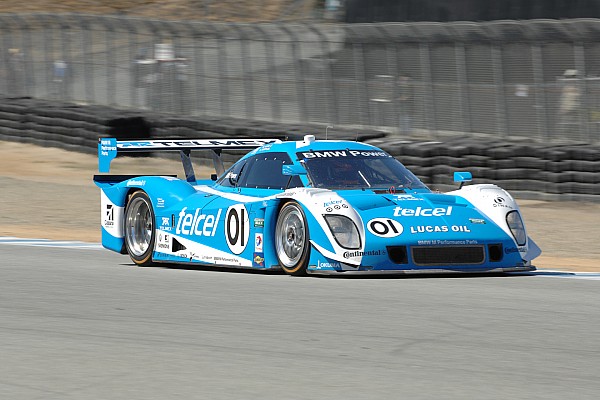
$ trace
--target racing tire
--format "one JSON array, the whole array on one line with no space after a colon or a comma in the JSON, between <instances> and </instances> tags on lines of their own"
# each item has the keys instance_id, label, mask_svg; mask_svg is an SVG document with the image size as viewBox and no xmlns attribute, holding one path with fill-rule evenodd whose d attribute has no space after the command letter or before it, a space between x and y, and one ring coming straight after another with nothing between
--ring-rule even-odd
<instances>
[{"instance_id":1,"label":"racing tire","mask_svg":"<svg viewBox=\"0 0 600 400\"><path fill-rule=\"evenodd\" d=\"M125 244L127 252L134 263L140 266L151 266L155 239L155 217L152 205L148 196L144 191L138 190L132 194L127 204L125 212L124 224Z\"/></svg>"},{"instance_id":2,"label":"racing tire","mask_svg":"<svg viewBox=\"0 0 600 400\"><path fill-rule=\"evenodd\" d=\"M278 261L281 267L287 274L295 276L301 276L306 275L310 252L309 232L305 216L301 206L296 201L289 201L283 205L279 212L275 229L275 249Z\"/></svg>"}]
</instances>

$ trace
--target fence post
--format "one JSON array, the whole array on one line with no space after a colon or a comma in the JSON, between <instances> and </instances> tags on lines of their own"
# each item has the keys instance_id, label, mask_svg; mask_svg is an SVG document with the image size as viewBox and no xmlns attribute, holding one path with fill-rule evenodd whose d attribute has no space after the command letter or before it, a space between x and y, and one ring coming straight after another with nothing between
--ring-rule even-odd
<instances>
[{"instance_id":1,"label":"fence post","mask_svg":"<svg viewBox=\"0 0 600 400\"><path fill-rule=\"evenodd\" d=\"M4 50L2 56L4 66L3 70L7 72L5 78L7 95L16 96L18 81L16 75L20 73L20 69L18 59L18 53L22 49L16 49L14 45L14 40L13 21L14 15L8 13L3 19L1 27L4 46Z\"/></svg>"},{"instance_id":2,"label":"fence post","mask_svg":"<svg viewBox=\"0 0 600 400\"><path fill-rule=\"evenodd\" d=\"M21 74L23 78L21 82L16 83L22 85L23 95L33 95L35 88L35 77L33 73L32 60L31 31L26 19L20 15L15 15L15 20L18 24L20 35L20 49L23 63L22 67L23 67Z\"/></svg>"},{"instance_id":3,"label":"fence post","mask_svg":"<svg viewBox=\"0 0 600 400\"><path fill-rule=\"evenodd\" d=\"M93 62L89 62L89 57L94 57L93 46L93 35L91 34L90 19L89 17L80 17L80 26L82 30L81 41L82 39L82 47L84 60L83 65L83 76L85 88L85 99L87 103L95 101L94 76Z\"/></svg>"},{"instance_id":4,"label":"fence post","mask_svg":"<svg viewBox=\"0 0 600 400\"><path fill-rule=\"evenodd\" d=\"M281 25L280 28L287 33L288 37L291 38L291 45L294 70L294 74L296 86L296 97L298 101L299 115L299 121L306 121L306 97L303 84L304 80L304 77L300 60L301 56L298 44L300 41L294 32L285 25Z\"/></svg>"},{"instance_id":5,"label":"fence post","mask_svg":"<svg viewBox=\"0 0 600 400\"><path fill-rule=\"evenodd\" d=\"M356 74L355 78L357 83L357 92L359 104L360 104L362 99L362 109L366 110L367 113L366 118L367 125L371 125L371 114L370 105L368 101L369 95L369 91L365 68L364 65L364 55L362 43L353 42L352 45L352 50ZM365 125L361 117L363 115L359 112L360 125ZM361 96L360 90L360 86L362 86L363 92ZM363 85L360 85L361 81Z\"/></svg>"},{"instance_id":6,"label":"fence post","mask_svg":"<svg viewBox=\"0 0 600 400\"><path fill-rule=\"evenodd\" d=\"M330 51L329 42L327 38L320 30L316 29L316 31L321 41L322 54L327 56L328 58L324 60L325 68L325 84L330 93L331 97L331 107L326 107L331 113L327 113L328 117L332 117L332 122L335 124L339 123L339 117L337 95L336 96L335 86L333 82L332 64L329 57L330 55Z\"/></svg>"},{"instance_id":7,"label":"fence post","mask_svg":"<svg viewBox=\"0 0 600 400\"><path fill-rule=\"evenodd\" d=\"M101 20L105 29L106 63L106 73L107 101L108 105L116 105L116 97L115 95L116 89L115 85L116 81L115 76L116 78L115 67L112 61L116 59L114 52L113 27L112 20L107 17L103 17Z\"/></svg>"},{"instance_id":8,"label":"fence post","mask_svg":"<svg viewBox=\"0 0 600 400\"><path fill-rule=\"evenodd\" d=\"M2 52L0 56L1 70L4 71L9 71L9 50L11 47L9 41L8 27L10 26L9 17L8 15L4 16L0 15L0 35L2 39L3 44L2 48ZM4 93L5 91L8 95L9 80L9 76L3 76L3 80L0 84L0 91Z\"/></svg>"},{"instance_id":9,"label":"fence post","mask_svg":"<svg viewBox=\"0 0 600 400\"><path fill-rule=\"evenodd\" d=\"M506 137L510 136L510 125L507 120L506 103L506 96L504 87L502 50L499 44L492 43L491 46L494 83L496 88L496 104L497 118L499 125L498 127L500 131L499 133Z\"/></svg>"},{"instance_id":10,"label":"fence post","mask_svg":"<svg viewBox=\"0 0 600 400\"><path fill-rule=\"evenodd\" d=\"M583 43L574 43L574 47L575 69L578 71L578 75L581 77L578 81L581 97L580 106L583 110L579 114L580 119L579 124L583 129L583 133L588 140L591 141L591 135L589 119L590 104L589 101L587 80L586 78L587 74L585 64L585 53Z\"/></svg>"},{"instance_id":11,"label":"fence post","mask_svg":"<svg viewBox=\"0 0 600 400\"><path fill-rule=\"evenodd\" d=\"M53 97L52 89L53 85L53 73L52 75L53 60L49 57L53 51L52 42L52 37L51 24L49 21L49 15L40 15L39 20L42 26L45 51L43 51L44 59L44 67L43 65L45 79L46 89L47 93L46 94L49 98Z\"/></svg>"},{"instance_id":12,"label":"fence post","mask_svg":"<svg viewBox=\"0 0 600 400\"><path fill-rule=\"evenodd\" d=\"M423 78L423 82L426 86L428 90L425 90L424 103L425 110L424 115L426 116L427 128L430 134L433 132L433 137L438 138L436 111L435 105L432 74L431 70L430 43L420 43L419 47L421 71L421 75Z\"/></svg>"},{"instance_id":13,"label":"fence post","mask_svg":"<svg viewBox=\"0 0 600 400\"><path fill-rule=\"evenodd\" d=\"M272 38L268 37L262 29L261 32L265 38L266 54L267 60L267 64L269 68L272 72L271 76L268 80L269 90L271 98L271 104L272 114L274 121L281 122L281 114L280 110L279 97L277 85L278 78L278 71L274 57L275 57L273 46ZM274 78L275 82L272 82Z\"/></svg>"},{"instance_id":14,"label":"fence post","mask_svg":"<svg viewBox=\"0 0 600 400\"><path fill-rule=\"evenodd\" d=\"M218 72L219 76L218 80L219 88L219 97L220 99L219 108L221 116L229 116L228 86L229 84L228 79L227 54L227 40L219 29L217 40L220 48L218 50L217 59L219 67Z\"/></svg>"},{"instance_id":15,"label":"fence post","mask_svg":"<svg viewBox=\"0 0 600 400\"><path fill-rule=\"evenodd\" d=\"M531 45L532 60L534 84L535 84L536 90L535 102L538 132L538 137L548 140L550 136L548 130L548 123L546 90L543 78L543 70L542 51L539 42Z\"/></svg>"},{"instance_id":16,"label":"fence post","mask_svg":"<svg viewBox=\"0 0 600 400\"><path fill-rule=\"evenodd\" d=\"M249 65L249 59L250 55L248 49L248 39L244 30L240 27L236 27L241 45L242 76L244 105L245 114L245 118L250 119L254 119L254 100L252 82L248 78L251 74L251 69Z\"/></svg>"},{"instance_id":17,"label":"fence post","mask_svg":"<svg viewBox=\"0 0 600 400\"><path fill-rule=\"evenodd\" d=\"M69 32L71 28L70 21L67 20L60 23L61 54L62 53L61 57L66 66L65 75L61 87L61 98L65 101L72 100L71 89L73 74L73 61L71 57L71 41Z\"/></svg>"},{"instance_id":18,"label":"fence post","mask_svg":"<svg viewBox=\"0 0 600 400\"><path fill-rule=\"evenodd\" d=\"M194 53L194 68L196 72L195 75L194 89L196 93L196 108L201 116L207 115L206 91L205 89L207 85L206 80L206 73L204 65L204 29L200 33L198 27L205 28L209 24L204 22L201 26L196 23L192 26L193 31L194 47L193 45ZM198 43L201 43L201 47L199 52Z\"/></svg>"},{"instance_id":19,"label":"fence post","mask_svg":"<svg viewBox=\"0 0 600 400\"><path fill-rule=\"evenodd\" d=\"M463 129L466 132L472 132L469 96L466 59L465 44L463 43L455 43L455 53L459 86L459 106L461 114Z\"/></svg>"}]
</instances>

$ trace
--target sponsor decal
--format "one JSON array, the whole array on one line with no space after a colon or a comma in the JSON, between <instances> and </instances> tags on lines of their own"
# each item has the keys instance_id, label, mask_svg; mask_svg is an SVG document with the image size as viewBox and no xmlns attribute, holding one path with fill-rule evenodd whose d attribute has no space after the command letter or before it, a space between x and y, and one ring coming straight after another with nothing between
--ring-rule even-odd
<instances>
[{"instance_id":1,"label":"sponsor decal","mask_svg":"<svg viewBox=\"0 0 600 400\"><path fill-rule=\"evenodd\" d=\"M216 256L212 259L216 262L215 263L221 262L231 264L239 264L239 260L237 258L233 257L228 257Z\"/></svg>"},{"instance_id":2,"label":"sponsor decal","mask_svg":"<svg viewBox=\"0 0 600 400\"><path fill-rule=\"evenodd\" d=\"M159 233L158 238L157 244L157 248L163 250L170 251L169 240L170 235L168 234Z\"/></svg>"},{"instance_id":3,"label":"sponsor decal","mask_svg":"<svg viewBox=\"0 0 600 400\"><path fill-rule=\"evenodd\" d=\"M264 254L261 252L255 252L253 256L253 266L256 267L264 267L264 263L265 259L264 258Z\"/></svg>"},{"instance_id":4,"label":"sponsor decal","mask_svg":"<svg viewBox=\"0 0 600 400\"><path fill-rule=\"evenodd\" d=\"M343 257L345 258L349 258L367 256L375 256L386 255L387 253L386 251L382 250L371 250L367 251L347 251L343 253Z\"/></svg>"},{"instance_id":5,"label":"sponsor decal","mask_svg":"<svg viewBox=\"0 0 600 400\"><path fill-rule=\"evenodd\" d=\"M237 179L238 174L235 173L230 171L226 174L225 179Z\"/></svg>"},{"instance_id":6,"label":"sponsor decal","mask_svg":"<svg viewBox=\"0 0 600 400\"><path fill-rule=\"evenodd\" d=\"M324 262L318 261L318 263L316 267L316 269L341 269L341 263L337 262Z\"/></svg>"},{"instance_id":7,"label":"sponsor decal","mask_svg":"<svg viewBox=\"0 0 600 400\"><path fill-rule=\"evenodd\" d=\"M186 212L187 207L184 207L180 212L175 232L178 234L202 236L214 236L218 226L221 210L218 210L217 215L209 214L200 214L200 209L196 209L194 214Z\"/></svg>"},{"instance_id":8,"label":"sponsor decal","mask_svg":"<svg viewBox=\"0 0 600 400\"><path fill-rule=\"evenodd\" d=\"M268 144L264 145L257 149L257 152L261 152L270 150L272 146L272 144Z\"/></svg>"},{"instance_id":9,"label":"sponsor decal","mask_svg":"<svg viewBox=\"0 0 600 400\"><path fill-rule=\"evenodd\" d=\"M258 252L263 252L263 233L255 233L255 251Z\"/></svg>"},{"instance_id":10,"label":"sponsor decal","mask_svg":"<svg viewBox=\"0 0 600 400\"><path fill-rule=\"evenodd\" d=\"M486 221L484 219L470 218L469 217L469 221L474 224L486 224Z\"/></svg>"},{"instance_id":11,"label":"sponsor decal","mask_svg":"<svg viewBox=\"0 0 600 400\"><path fill-rule=\"evenodd\" d=\"M376 218L371 220L367 224L367 228L373 235L381 237L388 238L399 236L403 232L404 228L399 222L389 218Z\"/></svg>"},{"instance_id":12,"label":"sponsor decal","mask_svg":"<svg viewBox=\"0 0 600 400\"><path fill-rule=\"evenodd\" d=\"M454 225L450 226L442 225L438 225L434 226L430 225L423 225L419 226L411 226L410 229L411 234L420 233L427 233L450 232L471 232L469 228L465 225Z\"/></svg>"},{"instance_id":13,"label":"sponsor decal","mask_svg":"<svg viewBox=\"0 0 600 400\"><path fill-rule=\"evenodd\" d=\"M527 248L523 246L521 247L508 247L504 249L504 251L506 254L510 254L520 252L526 252L527 250Z\"/></svg>"},{"instance_id":14,"label":"sponsor decal","mask_svg":"<svg viewBox=\"0 0 600 400\"><path fill-rule=\"evenodd\" d=\"M514 208L511 205L507 204L506 203L506 199L503 197L499 196L494 199L494 203L493 206L496 207L506 208L510 209Z\"/></svg>"},{"instance_id":15,"label":"sponsor decal","mask_svg":"<svg viewBox=\"0 0 600 400\"><path fill-rule=\"evenodd\" d=\"M242 253L245 249L248 243L250 228L248 212L243 204L237 204L229 207L226 214L225 223L225 228L226 240L229 248L235 255Z\"/></svg>"},{"instance_id":16,"label":"sponsor decal","mask_svg":"<svg viewBox=\"0 0 600 400\"><path fill-rule=\"evenodd\" d=\"M127 186L145 186L146 182L145 180L130 180L127 182Z\"/></svg>"},{"instance_id":17,"label":"sponsor decal","mask_svg":"<svg viewBox=\"0 0 600 400\"><path fill-rule=\"evenodd\" d=\"M421 240L417 241L418 246L419 245L474 245L480 243L476 240L473 240L468 239L464 240Z\"/></svg>"},{"instance_id":18,"label":"sponsor decal","mask_svg":"<svg viewBox=\"0 0 600 400\"><path fill-rule=\"evenodd\" d=\"M390 157L386 152L380 151L369 151L347 150L332 150L330 151L319 151L303 152L299 153L301 157L305 159L322 158L351 157Z\"/></svg>"},{"instance_id":19,"label":"sponsor decal","mask_svg":"<svg viewBox=\"0 0 600 400\"><path fill-rule=\"evenodd\" d=\"M159 208L163 208L164 206L164 199L162 198L157 198L157 207Z\"/></svg>"},{"instance_id":20,"label":"sponsor decal","mask_svg":"<svg viewBox=\"0 0 600 400\"><path fill-rule=\"evenodd\" d=\"M340 210L343 208L347 209L348 208L349 208L348 204L343 200L332 200L327 202L323 203L323 207L325 207L325 211L328 212L332 212L335 210Z\"/></svg>"},{"instance_id":21,"label":"sponsor decal","mask_svg":"<svg viewBox=\"0 0 600 400\"><path fill-rule=\"evenodd\" d=\"M262 218L255 218L254 221L254 227L264 227L264 219Z\"/></svg>"},{"instance_id":22,"label":"sponsor decal","mask_svg":"<svg viewBox=\"0 0 600 400\"><path fill-rule=\"evenodd\" d=\"M396 200L401 201L412 201L416 200L419 201L424 200L419 198L412 196L414 195L407 195L403 194L405 195L395 195Z\"/></svg>"},{"instance_id":23,"label":"sponsor decal","mask_svg":"<svg viewBox=\"0 0 600 400\"><path fill-rule=\"evenodd\" d=\"M452 205L447 207L427 208L418 207L415 209L410 208L394 207L394 217L429 217L450 216L452 213Z\"/></svg>"},{"instance_id":24,"label":"sponsor decal","mask_svg":"<svg viewBox=\"0 0 600 400\"><path fill-rule=\"evenodd\" d=\"M170 218L168 217L162 217L161 220L161 226L169 226L170 224Z\"/></svg>"},{"instance_id":25,"label":"sponsor decal","mask_svg":"<svg viewBox=\"0 0 600 400\"><path fill-rule=\"evenodd\" d=\"M341 200L331 200L324 203L323 202L323 207L328 207L336 205L340 205L345 201L340 199Z\"/></svg>"},{"instance_id":26,"label":"sponsor decal","mask_svg":"<svg viewBox=\"0 0 600 400\"><path fill-rule=\"evenodd\" d=\"M108 152L111 151L117 151L116 143L115 142L108 139L101 139L101 155L104 156L109 156Z\"/></svg>"},{"instance_id":27,"label":"sponsor decal","mask_svg":"<svg viewBox=\"0 0 600 400\"><path fill-rule=\"evenodd\" d=\"M276 139L243 139L241 140L183 140L179 141L175 140L161 140L141 141L123 142L118 144L118 148L139 148L143 147L154 148L166 148L189 147L201 148L204 147L208 148L221 147L238 147L242 146L247 147L249 146L258 147L265 144L273 143L279 141Z\"/></svg>"},{"instance_id":28,"label":"sponsor decal","mask_svg":"<svg viewBox=\"0 0 600 400\"><path fill-rule=\"evenodd\" d=\"M107 227L113 227L114 225L114 209L112 204L107 204L104 222L104 226Z\"/></svg>"}]
</instances>

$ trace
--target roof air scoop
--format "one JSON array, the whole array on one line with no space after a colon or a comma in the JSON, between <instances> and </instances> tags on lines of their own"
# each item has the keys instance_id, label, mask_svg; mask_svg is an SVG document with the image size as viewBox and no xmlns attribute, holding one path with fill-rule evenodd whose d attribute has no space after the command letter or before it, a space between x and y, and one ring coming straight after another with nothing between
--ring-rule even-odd
<instances>
[{"instance_id":1,"label":"roof air scoop","mask_svg":"<svg viewBox=\"0 0 600 400\"><path fill-rule=\"evenodd\" d=\"M313 135L305 135L303 139L303 145L305 146L310 144L314 142L315 140L315 136Z\"/></svg>"}]
</instances>

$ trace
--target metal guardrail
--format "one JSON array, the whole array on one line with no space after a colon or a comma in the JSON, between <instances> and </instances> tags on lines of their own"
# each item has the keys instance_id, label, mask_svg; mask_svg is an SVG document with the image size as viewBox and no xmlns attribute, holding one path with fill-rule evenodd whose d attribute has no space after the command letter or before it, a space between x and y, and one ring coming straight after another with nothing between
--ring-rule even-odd
<instances>
[{"instance_id":1,"label":"metal guardrail","mask_svg":"<svg viewBox=\"0 0 600 400\"><path fill-rule=\"evenodd\" d=\"M480 23L393 23L371 24L308 23L250 23L176 22L111 16L30 14L0 14L0 94L154 110L182 115L241 118L286 123L315 123L351 127L376 127L394 134L439 138L445 135L466 135L521 138L560 143L566 141L593 143L600 142L600 30L600 20L565 20L507 21Z\"/></svg>"}]
</instances>

